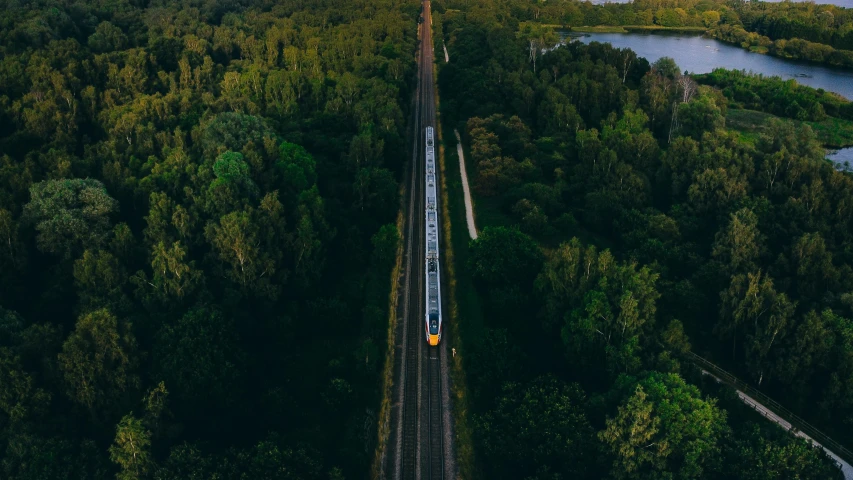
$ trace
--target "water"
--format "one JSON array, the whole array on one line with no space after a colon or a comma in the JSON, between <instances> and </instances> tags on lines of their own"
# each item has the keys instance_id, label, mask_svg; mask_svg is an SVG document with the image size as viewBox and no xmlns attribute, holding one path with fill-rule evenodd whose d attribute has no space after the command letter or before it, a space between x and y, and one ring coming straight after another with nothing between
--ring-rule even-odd
<instances>
[{"instance_id":1,"label":"water","mask_svg":"<svg viewBox=\"0 0 853 480\"><path fill-rule=\"evenodd\" d=\"M751 52L744 49L709 38L695 35L651 34L589 33L579 39L586 44L592 41L607 42L619 48L631 48L640 56L653 62L664 56L672 57L681 69L694 73L707 73L718 67L729 69L745 70L786 79L795 78L799 83L837 93L849 99L853 99L853 71L822 66L815 64L788 60ZM796 75L808 75L808 77L800 77Z\"/></svg>"},{"instance_id":2,"label":"water","mask_svg":"<svg viewBox=\"0 0 853 480\"><path fill-rule=\"evenodd\" d=\"M815 3L820 4L832 4L837 6L849 8L853 8L853 0L814 0ZM631 0L592 0L592 3L598 5L606 3L631 3ZM780 2L786 0L764 0L762 1L775 2ZM813 1L811 0L793 0L798 2Z\"/></svg>"},{"instance_id":3,"label":"water","mask_svg":"<svg viewBox=\"0 0 853 480\"><path fill-rule=\"evenodd\" d=\"M827 158L837 165L837 169L845 171L853 171L853 147L828 152Z\"/></svg>"}]
</instances>

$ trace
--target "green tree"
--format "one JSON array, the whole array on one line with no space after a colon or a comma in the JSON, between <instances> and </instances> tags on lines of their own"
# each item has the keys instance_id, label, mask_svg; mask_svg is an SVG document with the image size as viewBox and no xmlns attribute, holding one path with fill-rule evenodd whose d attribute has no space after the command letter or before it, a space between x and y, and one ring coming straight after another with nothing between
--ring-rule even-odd
<instances>
[{"instance_id":1,"label":"green tree","mask_svg":"<svg viewBox=\"0 0 853 480\"><path fill-rule=\"evenodd\" d=\"M507 329L486 328L479 342L475 343L466 356L466 374L475 399L490 403L493 399L498 397L504 382L518 381L522 373L526 355L520 346L509 334Z\"/></svg>"},{"instance_id":2,"label":"green tree","mask_svg":"<svg viewBox=\"0 0 853 480\"><path fill-rule=\"evenodd\" d=\"M297 195L303 191L312 187L316 182L316 163L313 157L301 146L284 140L279 147L279 156L275 164L278 174L281 178L281 184L284 188L282 189L289 195Z\"/></svg>"},{"instance_id":3,"label":"green tree","mask_svg":"<svg viewBox=\"0 0 853 480\"><path fill-rule=\"evenodd\" d=\"M684 331L683 324L679 320L673 319L660 334L660 341L663 345L663 350L658 356L658 370L665 372L670 372L677 373L680 368L680 364L677 359L683 357L691 351L691 345L688 336Z\"/></svg>"},{"instance_id":4,"label":"green tree","mask_svg":"<svg viewBox=\"0 0 853 480\"><path fill-rule=\"evenodd\" d=\"M353 206L367 219L374 218L389 218L393 210L397 209L398 186L393 174L390 170L383 168L363 168L358 170L353 186L355 201Z\"/></svg>"},{"instance_id":5,"label":"green tree","mask_svg":"<svg viewBox=\"0 0 853 480\"><path fill-rule=\"evenodd\" d=\"M162 430L166 419L171 413L167 405L169 393L165 386L165 383L161 381L158 385L151 389L144 398L144 402L145 414L143 419L145 426L151 430L153 437L156 437Z\"/></svg>"},{"instance_id":6,"label":"green tree","mask_svg":"<svg viewBox=\"0 0 853 480\"><path fill-rule=\"evenodd\" d=\"M710 10L702 12L702 19L703 23L706 27L710 28L716 25L720 22L721 17L718 11Z\"/></svg>"},{"instance_id":7,"label":"green tree","mask_svg":"<svg viewBox=\"0 0 853 480\"><path fill-rule=\"evenodd\" d=\"M731 214L729 224L717 233L711 255L725 266L725 271L730 275L754 270L763 250L763 236L758 229L758 218L749 208L743 208Z\"/></svg>"},{"instance_id":8,"label":"green tree","mask_svg":"<svg viewBox=\"0 0 853 480\"><path fill-rule=\"evenodd\" d=\"M286 444L277 436L272 436L268 439L260 442L252 448L242 451L238 456L238 461L241 466L239 480L264 479L297 480L340 480L331 472L324 472L318 453L304 446L293 446Z\"/></svg>"},{"instance_id":9,"label":"green tree","mask_svg":"<svg viewBox=\"0 0 853 480\"><path fill-rule=\"evenodd\" d=\"M115 311L121 311L128 308L127 300L122 290L127 280L127 275L117 258L110 253L102 250L95 252L87 249L81 258L77 259L74 264L74 272L75 285L81 305L85 310L92 310L105 307Z\"/></svg>"},{"instance_id":10,"label":"green tree","mask_svg":"<svg viewBox=\"0 0 853 480\"><path fill-rule=\"evenodd\" d=\"M200 137L200 145L207 158L214 158L221 153L228 151L241 152L247 147L250 142L257 148L263 146L266 138L275 139L279 138L275 132L264 119L256 116L232 112L223 112L212 118L206 125Z\"/></svg>"},{"instance_id":11,"label":"green tree","mask_svg":"<svg viewBox=\"0 0 853 480\"><path fill-rule=\"evenodd\" d=\"M632 372L640 367L639 354L644 330L648 330L655 320L656 302L660 295L655 287L659 275L644 267L638 270L636 264L621 264L612 269L603 270L596 285L586 292L580 305L568 314L562 332L562 338L570 357L585 363L603 365L611 372Z\"/></svg>"},{"instance_id":12,"label":"green tree","mask_svg":"<svg viewBox=\"0 0 853 480\"><path fill-rule=\"evenodd\" d=\"M65 480L78 480L82 479L105 480L114 478L103 452L94 441L87 438L71 440L58 436L40 436L31 432L10 436L2 459L0 459L0 467L4 477L10 480L34 480L38 479Z\"/></svg>"},{"instance_id":13,"label":"green tree","mask_svg":"<svg viewBox=\"0 0 853 480\"><path fill-rule=\"evenodd\" d=\"M599 433L599 437L609 449L613 457L611 475L618 479L702 478L706 472L714 470L720 459L722 439L728 430L725 411L719 409L714 399L703 399L697 387L688 384L678 375L652 372L628 389L616 416L607 419L605 429Z\"/></svg>"},{"instance_id":14,"label":"green tree","mask_svg":"<svg viewBox=\"0 0 853 480\"><path fill-rule=\"evenodd\" d=\"M714 132L725 127L725 118L714 97L708 94L702 94L691 101L680 103L677 109L677 119L680 133L698 140L707 132Z\"/></svg>"},{"instance_id":15,"label":"green tree","mask_svg":"<svg viewBox=\"0 0 853 480\"><path fill-rule=\"evenodd\" d=\"M128 42L127 38L121 30L110 22L104 21L97 26L94 33L88 38L88 44L91 49L97 52L107 52L119 50L123 50Z\"/></svg>"},{"instance_id":16,"label":"green tree","mask_svg":"<svg viewBox=\"0 0 853 480\"><path fill-rule=\"evenodd\" d=\"M67 396L77 403L87 408L94 418L104 418L121 405L121 401L137 388L139 382L135 371L138 364L136 341L128 321L117 318L106 309L100 309L80 316L74 330L64 343L59 357L59 365L65 381Z\"/></svg>"},{"instance_id":17,"label":"green tree","mask_svg":"<svg viewBox=\"0 0 853 480\"><path fill-rule=\"evenodd\" d=\"M222 217L217 224L213 223L206 228L206 236L223 267L224 272L230 280L245 292L259 295L275 297L277 293L269 283L269 278L275 273L276 262L272 254L266 250L260 240L261 230L253 217L252 211L236 211Z\"/></svg>"},{"instance_id":18,"label":"green tree","mask_svg":"<svg viewBox=\"0 0 853 480\"><path fill-rule=\"evenodd\" d=\"M241 153L226 151L218 156L213 165L214 179L208 188L208 193L217 212L228 212L238 208L249 198L255 198L258 194L258 189L250 175L250 168Z\"/></svg>"},{"instance_id":19,"label":"green tree","mask_svg":"<svg viewBox=\"0 0 853 480\"><path fill-rule=\"evenodd\" d=\"M781 354L775 370L777 375L782 382L793 387L797 393L804 394L810 380L820 367L828 367L834 345L835 336L832 331L833 327L840 323L840 318L828 309L819 314L813 310L808 312L800 322Z\"/></svg>"},{"instance_id":20,"label":"green tree","mask_svg":"<svg viewBox=\"0 0 853 480\"><path fill-rule=\"evenodd\" d=\"M152 278L148 285L152 287L155 293L160 300L167 303L180 300L192 293L194 289L198 287L202 280L202 272L195 268L195 262L186 260L187 253L181 242L176 241L170 248L161 241L152 247L151 258Z\"/></svg>"},{"instance_id":21,"label":"green tree","mask_svg":"<svg viewBox=\"0 0 853 480\"><path fill-rule=\"evenodd\" d=\"M473 278L484 289L491 303L491 309L503 316L510 316L530 300L533 282L543 262L543 255L533 239L514 228L496 227L486 227L470 245L470 256L468 262ZM514 321L513 328L525 328L520 322Z\"/></svg>"},{"instance_id":22,"label":"green tree","mask_svg":"<svg viewBox=\"0 0 853 480\"><path fill-rule=\"evenodd\" d=\"M118 203L108 195L103 185L99 181L92 179L66 179L62 180L48 180L34 184L30 189L31 199L24 209L24 216L38 230L37 243L40 250L58 255L67 260L80 253L85 248L94 248L104 243L111 229L110 215L118 210Z\"/></svg>"},{"instance_id":23,"label":"green tree","mask_svg":"<svg viewBox=\"0 0 853 480\"><path fill-rule=\"evenodd\" d=\"M745 339L747 364L760 386L765 374L770 351L786 333L796 305L789 300L786 294L776 292L772 279L760 271L753 273L741 274L733 276L729 288L721 293L720 321L715 328L718 334L724 337L732 336L734 357L738 334L745 329Z\"/></svg>"},{"instance_id":24,"label":"green tree","mask_svg":"<svg viewBox=\"0 0 853 480\"><path fill-rule=\"evenodd\" d=\"M692 184L688 190L688 196L690 203L698 213L715 213L719 214L728 212L735 204L746 196L746 185L744 181L734 176L724 168L716 168L697 173Z\"/></svg>"},{"instance_id":25,"label":"green tree","mask_svg":"<svg viewBox=\"0 0 853 480\"><path fill-rule=\"evenodd\" d=\"M394 263L398 248L400 239L398 230L396 224L384 224L372 237L371 242L374 248L374 261L379 265L390 265Z\"/></svg>"},{"instance_id":26,"label":"green tree","mask_svg":"<svg viewBox=\"0 0 853 480\"><path fill-rule=\"evenodd\" d=\"M584 246L578 238L574 237L568 242L562 243L559 247L550 253L535 283L537 290L544 299L546 304L546 322L551 326L560 325L563 321L566 311L576 308L582 301L586 292L593 288L598 281L602 269L612 269L614 260L610 252L599 254L594 245Z\"/></svg>"},{"instance_id":27,"label":"green tree","mask_svg":"<svg viewBox=\"0 0 853 480\"><path fill-rule=\"evenodd\" d=\"M818 232L805 234L796 241L792 250L792 260L796 270L797 290L802 298L816 300L827 291L834 291L840 274L833 263L832 253L828 250L822 235Z\"/></svg>"},{"instance_id":28,"label":"green tree","mask_svg":"<svg viewBox=\"0 0 853 480\"><path fill-rule=\"evenodd\" d=\"M0 251L0 268L5 273L9 273L20 270L26 265L27 261L26 249L19 235L19 225L8 210L0 208L0 241L4 246Z\"/></svg>"},{"instance_id":29,"label":"green tree","mask_svg":"<svg viewBox=\"0 0 853 480\"><path fill-rule=\"evenodd\" d=\"M150 432L145 429L141 420L135 417L130 413L122 418L116 429L115 441L109 450L111 460L119 466L120 470L116 477L119 480L138 480L146 478L152 467Z\"/></svg>"},{"instance_id":30,"label":"green tree","mask_svg":"<svg viewBox=\"0 0 853 480\"><path fill-rule=\"evenodd\" d=\"M783 478L806 480L832 479L841 480L844 476L833 460L819 447L813 445L807 440L796 437L773 426L763 428L753 422L744 427L743 434L736 436L731 442L727 442L725 460L723 469L728 478L736 478L746 480L767 480Z\"/></svg>"},{"instance_id":31,"label":"green tree","mask_svg":"<svg viewBox=\"0 0 853 480\"><path fill-rule=\"evenodd\" d=\"M542 54L542 51L554 45L559 40L553 29L534 22L523 22L519 24L518 37L522 39L527 43L529 60L532 63L534 72L536 72L536 65L537 61Z\"/></svg>"},{"instance_id":32,"label":"green tree","mask_svg":"<svg viewBox=\"0 0 853 480\"><path fill-rule=\"evenodd\" d=\"M36 386L35 380L31 374L25 370L20 357L12 349L5 347L0 347L0 410L11 425L19 425L36 420L45 414L51 398L49 393Z\"/></svg>"}]
</instances>

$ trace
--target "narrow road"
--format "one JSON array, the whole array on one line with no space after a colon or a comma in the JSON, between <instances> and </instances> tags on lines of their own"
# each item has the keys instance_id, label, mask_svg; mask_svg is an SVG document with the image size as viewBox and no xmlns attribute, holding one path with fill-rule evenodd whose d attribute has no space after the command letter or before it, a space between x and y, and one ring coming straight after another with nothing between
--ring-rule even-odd
<instances>
[{"instance_id":1,"label":"narrow road","mask_svg":"<svg viewBox=\"0 0 853 480\"><path fill-rule=\"evenodd\" d=\"M466 213L466 219L469 235L471 239L477 239L478 235L474 217L472 197L471 199L469 184L461 139L458 130L454 129L455 136L457 140L457 155L459 159L459 166L461 175Z\"/></svg>"},{"instance_id":2,"label":"narrow road","mask_svg":"<svg viewBox=\"0 0 853 480\"><path fill-rule=\"evenodd\" d=\"M447 329L443 329L442 342L436 347L430 347L425 341L425 203L426 127L436 127L435 97L433 74L433 46L431 36L430 0L423 0L423 21L419 24L420 42L418 54L418 83L413 113L411 135L412 154L409 173L407 224L404 234L405 258L400 292L402 296L397 313L399 320L396 334L395 383L390 445L391 450L385 470L387 478L413 480L453 478L453 470L449 407L449 389L446 364L446 335Z\"/></svg>"},{"instance_id":3,"label":"narrow road","mask_svg":"<svg viewBox=\"0 0 853 480\"><path fill-rule=\"evenodd\" d=\"M778 425L786 430L791 431L793 427L792 424L747 394L735 388L737 394L741 401L759 413L767 419ZM839 466L844 476L845 480L853 480L853 467L847 462L823 445L802 431L795 431L794 435L805 439L814 445L823 449ZM715 375L703 369L702 374L710 376L715 379L719 383L724 383L724 381Z\"/></svg>"},{"instance_id":4,"label":"narrow road","mask_svg":"<svg viewBox=\"0 0 853 480\"><path fill-rule=\"evenodd\" d=\"M719 383L726 384L735 390L741 401L769 420L783 428L821 448L837 463L846 480L853 480L853 467L850 460L853 459L853 453L837 442L765 394L706 359L692 352L687 352L687 358L699 368L703 375L707 375L713 378Z\"/></svg>"}]
</instances>

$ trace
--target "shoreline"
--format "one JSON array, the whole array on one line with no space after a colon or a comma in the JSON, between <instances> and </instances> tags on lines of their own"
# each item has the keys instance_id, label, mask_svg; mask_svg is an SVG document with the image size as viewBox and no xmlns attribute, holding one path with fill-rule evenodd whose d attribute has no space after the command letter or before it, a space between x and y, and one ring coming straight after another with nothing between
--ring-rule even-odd
<instances>
[{"instance_id":1,"label":"shoreline","mask_svg":"<svg viewBox=\"0 0 853 480\"><path fill-rule=\"evenodd\" d=\"M823 60L816 60L781 54L767 47L744 45L736 41L728 39L712 28L694 26L668 27L657 25L610 25L588 26L575 26L555 24L543 24L543 26L574 33L598 33L641 34L662 33L685 34L694 34L703 35L729 45L735 46L752 53L766 55L785 60L801 62L849 71L853 67L843 64L833 63ZM782 40L785 41L800 40L796 38ZM809 42L816 45L829 46L824 44Z\"/></svg>"}]
</instances>

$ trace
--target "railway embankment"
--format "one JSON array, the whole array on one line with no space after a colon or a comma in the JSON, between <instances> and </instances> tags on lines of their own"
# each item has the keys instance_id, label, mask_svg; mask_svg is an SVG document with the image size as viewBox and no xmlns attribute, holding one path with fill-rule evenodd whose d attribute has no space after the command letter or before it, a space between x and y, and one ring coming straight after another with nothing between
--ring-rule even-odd
<instances>
[{"instance_id":1,"label":"railway embankment","mask_svg":"<svg viewBox=\"0 0 853 480\"><path fill-rule=\"evenodd\" d=\"M472 458L473 451L471 430L468 424L469 416L467 405L467 385L459 351L463 349L458 326L459 320L455 261L448 189L448 173L440 111L440 95L436 84L434 85L436 112L435 118L437 137L440 186L442 229L442 248L444 259L444 271L447 289L447 308L445 312L450 336L445 335L444 349L446 361L442 362L443 376L446 382L443 392L447 392L446 400L449 408L445 408L446 442L448 449L448 471L455 473L452 478L470 478L473 465ZM433 64L434 79L438 79L438 66ZM445 55L447 51L444 45Z\"/></svg>"},{"instance_id":2,"label":"railway embankment","mask_svg":"<svg viewBox=\"0 0 853 480\"><path fill-rule=\"evenodd\" d=\"M389 280L391 284L389 296L387 340L386 354L384 361L382 389L382 399L379 410L377 431L378 439L373 461L371 467L371 478L385 478L385 469L387 454L387 444L390 436L394 370L397 351L396 346L397 312L400 293L400 279L402 275L403 261L403 228L405 224L404 212L406 207L405 203L401 202L396 221L398 240L394 267ZM401 186L400 197L404 198L406 189Z\"/></svg>"}]
</instances>

